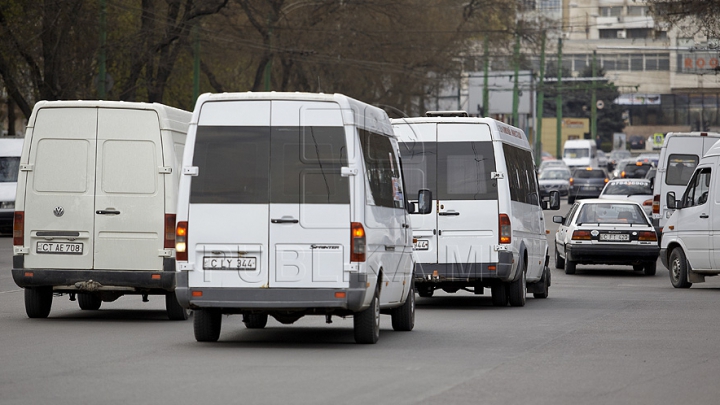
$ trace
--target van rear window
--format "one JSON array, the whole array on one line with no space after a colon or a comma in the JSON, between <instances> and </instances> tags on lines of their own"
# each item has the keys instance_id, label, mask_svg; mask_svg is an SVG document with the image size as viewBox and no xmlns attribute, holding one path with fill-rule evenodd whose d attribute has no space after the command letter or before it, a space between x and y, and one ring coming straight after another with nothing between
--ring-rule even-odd
<instances>
[{"instance_id":1,"label":"van rear window","mask_svg":"<svg viewBox=\"0 0 720 405\"><path fill-rule=\"evenodd\" d=\"M17 182L19 167L20 157L0 157L0 182Z\"/></svg>"},{"instance_id":2,"label":"van rear window","mask_svg":"<svg viewBox=\"0 0 720 405\"><path fill-rule=\"evenodd\" d=\"M417 194L419 189L426 188L431 190L436 199L445 200L492 200L497 199L497 187L496 180L491 179L491 173L496 170L492 143L488 141L481 142L411 142L403 143L400 148L408 195L412 200Z\"/></svg>"},{"instance_id":3,"label":"van rear window","mask_svg":"<svg viewBox=\"0 0 720 405\"><path fill-rule=\"evenodd\" d=\"M687 185L695 169L699 162L699 158L697 155L687 154L670 154L667 161L667 167L665 181L666 185L679 185L683 186Z\"/></svg>"},{"instance_id":4,"label":"van rear window","mask_svg":"<svg viewBox=\"0 0 720 405\"><path fill-rule=\"evenodd\" d=\"M275 203L339 204L349 202L349 181L340 175L341 167L347 165L347 151L344 128L340 127L314 127L198 126L194 152L193 165L198 167L198 175L192 179L190 203L244 203L248 204Z\"/></svg>"}]
</instances>

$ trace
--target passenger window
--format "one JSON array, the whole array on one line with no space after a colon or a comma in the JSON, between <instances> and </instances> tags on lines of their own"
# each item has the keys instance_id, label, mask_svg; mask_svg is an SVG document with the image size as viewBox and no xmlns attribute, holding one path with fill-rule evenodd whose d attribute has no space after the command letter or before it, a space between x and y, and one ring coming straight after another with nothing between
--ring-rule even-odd
<instances>
[{"instance_id":1,"label":"passenger window","mask_svg":"<svg viewBox=\"0 0 720 405\"><path fill-rule=\"evenodd\" d=\"M386 136L359 129L362 151L365 164L367 181L369 185L374 205L393 208L402 208L404 203L401 175L396 153L392 146L390 139Z\"/></svg>"},{"instance_id":2,"label":"passenger window","mask_svg":"<svg viewBox=\"0 0 720 405\"><path fill-rule=\"evenodd\" d=\"M707 202L709 190L711 174L711 168L703 168L696 172L691 179L683 196L683 207L688 207L702 205Z\"/></svg>"},{"instance_id":3,"label":"passenger window","mask_svg":"<svg viewBox=\"0 0 720 405\"><path fill-rule=\"evenodd\" d=\"M407 192L410 199L416 199L420 189L430 189L435 197L437 195L436 178L437 150L435 142L408 142L399 144L400 150L400 154L403 161L403 173Z\"/></svg>"},{"instance_id":4,"label":"passenger window","mask_svg":"<svg viewBox=\"0 0 720 405\"><path fill-rule=\"evenodd\" d=\"M511 200L532 205L538 205L539 201L537 187L537 183L534 163L530 152L507 144L503 144L503 149L508 173L507 177L510 188Z\"/></svg>"}]
</instances>

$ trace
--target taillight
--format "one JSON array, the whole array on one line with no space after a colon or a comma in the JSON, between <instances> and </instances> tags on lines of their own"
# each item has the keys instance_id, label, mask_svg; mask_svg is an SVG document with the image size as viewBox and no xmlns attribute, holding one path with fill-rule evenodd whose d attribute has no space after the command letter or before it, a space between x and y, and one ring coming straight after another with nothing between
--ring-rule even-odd
<instances>
[{"instance_id":1,"label":"taillight","mask_svg":"<svg viewBox=\"0 0 720 405\"><path fill-rule=\"evenodd\" d=\"M591 240L591 235L590 231L584 230L575 230L572 235L572 240Z\"/></svg>"},{"instance_id":2,"label":"taillight","mask_svg":"<svg viewBox=\"0 0 720 405\"><path fill-rule=\"evenodd\" d=\"M175 228L176 214L165 214L165 221L164 244L164 249L171 249L175 247Z\"/></svg>"},{"instance_id":3,"label":"taillight","mask_svg":"<svg viewBox=\"0 0 720 405\"><path fill-rule=\"evenodd\" d=\"M658 194L659 195L654 195L652 202L652 213L655 214L659 214L660 208L660 195Z\"/></svg>"},{"instance_id":4,"label":"taillight","mask_svg":"<svg viewBox=\"0 0 720 405\"><path fill-rule=\"evenodd\" d=\"M188 261L187 245L188 225L187 220L178 222L175 234L175 240L176 260L181 261Z\"/></svg>"},{"instance_id":5,"label":"taillight","mask_svg":"<svg viewBox=\"0 0 720 405\"><path fill-rule=\"evenodd\" d=\"M648 199L643 202L643 206L651 206L653 205L653 201L652 199Z\"/></svg>"},{"instance_id":6,"label":"taillight","mask_svg":"<svg viewBox=\"0 0 720 405\"><path fill-rule=\"evenodd\" d=\"M571 177L569 180L569 184L572 185L574 184L574 179Z\"/></svg>"},{"instance_id":7,"label":"taillight","mask_svg":"<svg viewBox=\"0 0 720 405\"><path fill-rule=\"evenodd\" d=\"M366 243L365 232L363 227L361 223L357 222L351 222L351 255L350 262L365 262L366 258Z\"/></svg>"},{"instance_id":8,"label":"taillight","mask_svg":"<svg viewBox=\"0 0 720 405\"><path fill-rule=\"evenodd\" d=\"M657 241L657 236L655 232L651 231L643 231L639 232L638 240L641 241Z\"/></svg>"},{"instance_id":9,"label":"taillight","mask_svg":"<svg viewBox=\"0 0 720 405\"><path fill-rule=\"evenodd\" d=\"M622 178L626 178L626 172L624 171L622 171L620 177Z\"/></svg>"},{"instance_id":10,"label":"taillight","mask_svg":"<svg viewBox=\"0 0 720 405\"><path fill-rule=\"evenodd\" d=\"M499 214L499 244L506 244L511 243L511 223L508 214Z\"/></svg>"},{"instance_id":11,"label":"taillight","mask_svg":"<svg viewBox=\"0 0 720 405\"><path fill-rule=\"evenodd\" d=\"M13 228L13 245L18 246L22 246L24 242L24 211L17 211L14 213Z\"/></svg>"}]
</instances>

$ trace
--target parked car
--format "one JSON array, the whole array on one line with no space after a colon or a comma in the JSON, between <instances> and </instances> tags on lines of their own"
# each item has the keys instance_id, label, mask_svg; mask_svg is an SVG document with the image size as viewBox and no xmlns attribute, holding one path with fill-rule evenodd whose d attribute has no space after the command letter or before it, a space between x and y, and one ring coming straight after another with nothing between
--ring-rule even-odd
<instances>
[{"instance_id":1,"label":"parked car","mask_svg":"<svg viewBox=\"0 0 720 405\"><path fill-rule=\"evenodd\" d=\"M567 216L553 216L553 222L560 224L555 237L555 268L559 269L564 268L566 274L575 274L577 264L595 264L632 265L634 271L642 271L649 276L656 274L656 263L659 252L657 235L649 219L639 204L631 201L618 201L599 199L577 201L571 208Z\"/></svg>"},{"instance_id":2,"label":"parked car","mask_svg":"<svg viewBox=\"0 0 720 405\"><path fill-rule=\"evenodd\" d=\"M568 197L568 203L573 204L577 198L597 198L602 191L605 185L609 180L608 175L605 169L600 169L588 167L584 169L577 169L572 172L572 176L569 180L570 186Z\"/></svg>"},{"instance_id":3,"label":"parked car","mask_svg":"<svg viewBox=\"0 0 720 405\"><path fill-rule=\"evenodd\" d=\"M642 136L638 135L634 135L629 138L629 145L631 150L644 150L645 148L646 139Z\"/></svg>"},{"instance_id":4,"label":"parked car","mask_svg":"<svg viewBox=\"0 0 720 405\"><path fill-rule=\"evenodd\" d=\"M631 153L624 149L617 149L610 152L608 159L608 164L607 168L608 172L614 171L618 163L622 160L631 158Z\"/></svg>"},{"instance_id":5,"label":"parked car","mask_svg":"<svg viewBox=\"0 0 720 405\"><path fill-rule=\"evenodd\" d=\"M636 163L636 159L634 158L626 158L621 160L616 164L614 169L612 173L612 178L621 178L621 175L623 170L628 164L632 164Z\"/></svg>"},{"instance_id":6,"label":"parked car","mask_svg":"<svg viewBox=\"0 0 720 405\"><path fill-rule=\"evenodd\" d=\"M630 163L625 166L620 174L620 178L644 178L648 171L655 167L652 163L638 161L634 163Z\"/></svg>"},{"instance_id":7,"label":"parked car","mask_svg":"<svg viewBox=\"0 0 720 405\"><path fill-rule=\"evenodd\" d=\"M571 176L571 172L569 170L560 168L551 168L542 171L538 177L538 182L541 196L549 196L551 191L556 190L560 193L561 196L567 196L569 193L570 185L569 180Z\"/></svg>"},{"instance_id":8,"label":"parked car","mask_svg":"<svg viewBox=\"0 0 720 405\"><path fill-rule=\"evenodd\" d=\"M600 199L627 200L637 202L641 205L648 216L652 216L652 208L653 186L651 181L647 179L612 179L605 187L599 197Z\"/></svg>"}]
</instances>

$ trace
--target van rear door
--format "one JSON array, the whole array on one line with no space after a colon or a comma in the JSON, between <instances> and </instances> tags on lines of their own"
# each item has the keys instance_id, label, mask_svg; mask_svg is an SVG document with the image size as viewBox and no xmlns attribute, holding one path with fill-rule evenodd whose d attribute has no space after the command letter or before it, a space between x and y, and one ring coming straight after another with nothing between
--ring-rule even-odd
<instances>
[{"instance_id":1,"label":"van rear door","mask_svg":"<svg viewBox=\"0 0 720 405\"><path fill-rule=\"evenodd\" d=\"M484 124L439 123L438 128L437 158L438 220L438 262L452 264L455 277L474 276L481 271L475 268L471 263L487 263L494 260L493 248L498 242L498 193L497 180L492 178L495 167L495 161L489 126Z\"/></svg>"},{"instance_id":2,"label":"van rear door","mask_svg":"<svg viewBox=\"0 0 720 405\"><path fill-rule=\"evenodd\" d=\"M28 165L20 170L28 170L25 192L25 246L30 248L24 262L26 268L86 269L93 269L93 254L95 247L93 241L94 227L97 108L42 108L37 112L32 133Z\"/></svg>"}]
</instances>

